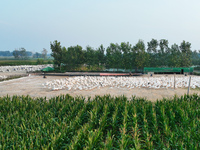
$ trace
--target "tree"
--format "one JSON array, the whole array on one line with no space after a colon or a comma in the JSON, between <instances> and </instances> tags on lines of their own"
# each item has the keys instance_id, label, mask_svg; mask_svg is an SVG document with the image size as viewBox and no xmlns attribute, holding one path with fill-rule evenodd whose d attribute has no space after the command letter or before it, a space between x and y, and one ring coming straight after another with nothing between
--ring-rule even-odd
<instances>
[{"instance_id":1,"label":"tree","mask_svg":"<svg viewBox=\"0 0 200 150\"><path fill-rule=\"evenodd\" d=\"M148 45L147 52L150 53L157 53L158 41L155 39L153 39L149 42L147 42L147 47Z\"/></svg>"},{"instance_id":2,"label":"tree","mask_svg":"<svg viewBox=\"0 0 200 150\"><path fill-rule=\"evenodd\" d=\"M192 65L199 65L200 63L200 58L199 54L196 50L192 52L192 59L191 57L192 61Z\"/></svg>"},{"instance_id":3,"label":"tree","mask_svg":"<svg viewBox=\"0 0 200 150\"><path fill-rule=\"evenodd\" d=\"M31 57L33 54L31 51L26 51L26 57Z\"/></svg>"},{"instance_id":4,"label":"tree","mask_svg":"<svg viewBox=\"0 0 200 150\"><path fill-rule=\"evenodd\" d=\"M98 61L98 65L106 64L105 63L105 54L104 56L105 49L102 44L101 44L97 51Z\"/></svg>"},{"instance_id":5,"label":"tree","mask_svg":"<svg viewBox=\"0 0 200 150\"><path fill-rule=\"evenodd\" d=\"M13 54L9 51L0 51L0 56L7 56L5 57L9 56L12 56Z\"/></svg>"},{"instance_id":6,"label":"tree","mask_svg":"<svg viewBox=\"0 0 200 150\"><path fill-rule=\"evenodd\" d=\"M158 62L159 66L164 67L168 66L168 62L169 52L168 42L169 44L168 40L162 39L159 41L159 45L160 49L158 51Z\"/></svg>"},{"instance_id":7,"label":"tree","mask_svg":"<svg viewBox=\"0 0 200 150\"><path fill-rule=\"evenodd\" d=\"M159 44L160 50L159 50L161 54L167 53L169 48L168 45L169 44L168 40L164 39L161 39L159 42Z\"/></svg>"},{"instance_id":8,"label":"tree","mask_svg":"<svg viewBox=\"0 0 200 150\"><path fill-rule=\"evenodd\" d=\"M191 48L191 43L183 41L179 47L181 52L181 61L182 59L181 64L182 67L187 67L191 66L192 62L191 64L191 57L192 53Z\"/></svg>"},{"instance_id":9,"label":"tree","mask_svg":"<svg viewBox=\"0 0 200 150\"><path fill-rule=\"evenodd\" d=\"M149 61L148 59L149 63L148 62L149 66L150 67L156 67L158 63L158 59L159 59L157 47L158 47L158 41L156 39L152 39L151 41L147 43L147 47L148 45L147 51L149 55Z\"/></svg>"},{"instance_id":10,"label":"tree","mask_svg":"<svg viewBox=\"0 0 200 150\"><path fill-rule=\"evenodd\" d=\"M123 56L122 61L122 67L126 69L132 69L131 58L131 53L130 55L132 47L130 43L129 45L129 42L125 43L126 42L122 42L120 46L120 48L122 52L122 58Z\"/></svg>"},{"instance_id":11,"label":"tree","mask_svg":"<svg viewBox=\"0 0 200 150\"><path fill-rule=\"evenodd\" d=\"M170 56L169 54L168 61L168 66L171 67L181 67L181 53L178 45L177 44L173 44L169 50Z\"/></svg>"},{"instance_id":12,"label":"tree","mask_svg":"<svg viewBox=\"0 0 200 150\"><path fill-rule=\"evenodd\" d=\"M47 55L47 50L44 48L43 47L42 54L42 58L46 59Z\"/></svg>"},{"instance_id":13,"label":"tree","mask_svg":"<svg viewBox=\"0 0 200 150\"><path fill-rule=\"evenodd\" d=\"M37 52L34 54L33 53L33 58L42 58L42 54Z\"/></svg>"},{"instance_id":14,"label":"tree","mask_svg":"<svg viewBox=\"0 0 200 150\"><path fill-rule=\"evenodd\" d=\"M148 59L148 55L149 56L145 51L145 45L143 41L141 40L137 41L139 42L132 48L135 50L136 54L135 62L136 68L136 73L138 68L143 68Z\"/></svg>"},{"instance_id":15,"label":"tree","mask_svg":"<svg viewBox=\"0 0 200 150\"><path fill-rule=\"evenodd\" d=\"M27 57L26 49L24 48L20 48L20 55L22 59L26 59Z\"/></svg>"},{"instance_id":16,"label":"tree","mask_svg":"<svg viewBox=\"0 0 200 150\"><path fill-rule=\"evenodd\" d=\"M13 51L13 56L17 59L21 58L22 59L26 59L27 58L27 54L26 49L22 47L21 49L20 47L18 51L17 49Z\"/></svg>"},{"instance_id":17,"label":"tree","mask_svg":"<svg viewBox=\"0 0 200 150\"><path fill-rule=\"evenodd\" d=\"M114 60L113 64L114 68L117 68L117 70L122 67L122 52L120 47L121 46L116 43L117 44L111 46L115 46L113 48L113 58L114 56L113 62Z\"/></svg>"},{"instance_id":18,"label":"tree","mask_svg":"<svg viewBox=\"0 0 200 150\"><path fill-rule=\"evenodd\" d=\"M69 48L65 51L67 52L63 55L65 57L64 62L66 66L66 68L67 66L69 70L75 69L77 68L84 63L85 63L85 58L84 53L85 55L84 51L83 51L81 46L77 45L78 46L74 46L68 47Z\"/></svg>"},{"instance_id":19,"label":"tree","mask_svg":"<svg viewBox=\"0 0 200 150\"><path fill-rule=\"evenodd\" d=\"M20 54L19 50L14 50L13 53L13 57L14 55L15 59L19 59L20 58Z\"/></svg>"},{"instance_id":20,"label":"tree","mask_svg":"<svg viewBox=\"0 0 200 150\"><path fill-rule=\"evenodd\" d=\"M107 63L107 67L111 68L115 68L119 69L122 65L122 52L120 46L116 43L117 44L111 43L110 46L107 47L106 51L107 59L106 57Z\"/></svg>"},{"instance_id":21,"label":"tree","mask_svg":"<svg viewBox=\"0 0 200 150\"><path fill-rule=\"evenodd\" d=\"M112 66L112 52L110 48L111 47L107 47L106 52L106 68L111 68Z\"/></svg>"},{"instance_id":22,"label":"tree","mask_svg":"<svg viewBox=\"0 0 200 150\"><path fill-rule=\"evenodd\" d=\"M107 59L106 57L107 63L106 61L106 66L110 68L115 68L119 69L122 65L122 55L120 47L118 44L111 43L110 46L107 47L106 51Z\"/></svg>"},{"instance_id":23,"label":"tree","mask_svg":"<svg viewBox=\"0 0 200 150\"><path fill-rule=\"evenodd\" d=\"M94 66L97 61L96 54L95 56L95 51L92 47L88 46L86 48L86 53L85 57L87 65L90 67L90 66Z\"/></svg>"},{"instance_id":24,"label":"tree","mask_svg":"<svg viewBox=\"0 0 200 150\"><path fill-rule=\"evenodd\" d=\"M52 51L51 55L54 59L54 65L57 65L61 72L61 64L64 63L64 57L66 52L66 48L64 46L62 49L60 42L59 43L56 39L53 43L50 43L50 46Z\"/></svg>"},{"instance_id":25,"label":"tree","mask_svg":"<svg viewBox=\"0 0 200 150\"><path fill-rule=\"evenodd\" d=\"M76 67L78 67L84 63L85 61L84 53L82 47L78 45L76 46L74 46L75 53L74 57L75 55L75 63Z\"/></svg>"}]
</instances>

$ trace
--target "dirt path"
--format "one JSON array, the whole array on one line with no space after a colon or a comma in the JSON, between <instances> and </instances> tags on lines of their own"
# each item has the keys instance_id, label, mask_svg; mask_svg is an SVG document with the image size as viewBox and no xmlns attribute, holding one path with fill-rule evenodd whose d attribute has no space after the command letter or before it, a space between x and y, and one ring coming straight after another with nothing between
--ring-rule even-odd
<instances>
[{"instance_id":1,"label":"dirt path","mask_svg":"<svg viewBox=\"0 0 200 150\"><path fill-rule=\"evenodd\" d=\"M63 79L66 77L57 77L49 76L46 78L41 77L43 76L31 76L29 77L25 77L17 79L6 81L0 82L0 96L13 95L29 95L32 97L46 97L48 98L60 95L61 94L69 94L73 96L96 97L94 96L97 95L101 95L109 94L112 96L117 96L124 95L130 98L133 96L139 97L143 97L149 100L154 101L158 99L173 97L175 94L179 96L183 95L187 93L187 89L180 89L182 88L176 89L158 89L138 88L130 89L130 90L126 88L114 88L106 87L98 89L89 90L75 91L71 91L63 90L53 91L42 86L45 82L54 80L55 79ZM189 94L196 93L200 94L200 90L191 90Z\"/></svg>"}]
</instances>

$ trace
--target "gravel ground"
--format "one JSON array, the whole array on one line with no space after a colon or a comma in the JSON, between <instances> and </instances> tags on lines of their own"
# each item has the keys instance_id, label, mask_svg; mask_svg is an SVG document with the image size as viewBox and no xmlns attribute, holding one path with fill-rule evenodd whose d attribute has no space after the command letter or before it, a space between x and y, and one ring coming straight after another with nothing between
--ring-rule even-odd
<instances>
[{"instance_id":1,"label":"gravel ground","mask_svg":"<svg viewBox=\"0 0 200 150\"><path fill-rule=\"evenodd\" d=\"M57 96L61 94L69 94L73 96L96 97L94 96L97 95L101 95L109 94L112 96L117 96L124 95L130 98L133 96L139 97L143 97L149 100L154 101L158 99L173 97L175 94L179 96L183 95L187 93L187 89L186 88L182 89L181 88L177 89L158 89L138 88L130 89L124 88L118 89L120 88L115 88L105 87L103 88L90 90L74 91L61 90L55 91L49 90L51 89L44 88L42 84L46 83L47 81L51 81L55 79L62 79L67 77L59 76L48 76L47 78L43 78L43 76L27 76L29 77L24 77L16 79L0 82L0 96L13 95L29 95L32 97L47 97L48 99L52 97ZM200 90L198 89L194 89L196 90L190 89L190 94L196 93L200 94Z\"/></svg>"}]
</instances>

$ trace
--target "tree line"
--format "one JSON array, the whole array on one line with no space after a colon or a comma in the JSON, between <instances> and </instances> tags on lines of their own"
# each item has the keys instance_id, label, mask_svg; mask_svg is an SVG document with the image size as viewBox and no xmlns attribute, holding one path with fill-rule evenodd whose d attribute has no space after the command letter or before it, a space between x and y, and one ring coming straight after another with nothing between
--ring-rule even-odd
<instances>
[{"instance_id":1,"label":"tree line","mask_svg":"<svg viewBox=\"0 0 200 150\"><path fill-rule=\"evenodd\" d=\"M87 46L85 50L80 45L75 46L71 46L67 48L61 45L61 43L56 40L50 43L50 45L52 52L51 56L54 57L54 63L59 69L70 70L78 70L84 66L92 70L96 70L104 68L113 68L120 69L118 68L129 69L137 69L145 67L189 67L192 65L199 65L200 61L199 52L191 50L191 43L184 41L179 45L175 44L169 46L168 40L164 39L159 40L153 39L149 42L147 42L147 49L143 40L139 40L135 45L132 45L128 42L122 42L121 44L115 43L117 44L111 43L106 49L101 44L97 49L91 48L93 47Z\"/></svg>"},{"instance_id":2,"label":"tree line","mask_svg":"<svg viewBox=\"0 0 200 150\"><path fill-rule=\"evenodd\" d=\"M15 59L22 59L22 60L30 58L41 58L46 59L47 57L47 51L44 47L41 53L38 52L34 53L30 51L28 51L24 48L22 47L18 49L16 49L13 51L12 52L8 51L0 51L0 56L5 57L10 57L14 56Z\"/></svg>"}]
</instances>

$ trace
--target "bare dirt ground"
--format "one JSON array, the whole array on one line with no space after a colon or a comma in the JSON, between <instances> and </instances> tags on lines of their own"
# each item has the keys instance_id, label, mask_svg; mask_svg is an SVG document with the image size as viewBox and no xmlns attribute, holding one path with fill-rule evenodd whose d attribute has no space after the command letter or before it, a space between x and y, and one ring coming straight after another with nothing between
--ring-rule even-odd
<instances>
[{"instance_id":1,"label":"bare dirt ground","mask_svg":"<svg viewBox=\"0 0 200 150\"><path fill-rule=\"evenodd\" d=\"M22 75L26 75L26 71L17 71L19 72L15 71L17 72L0 72L0 75L4 76L2 75L9 76Z\"/></svg>"},{"instance_id":2,"label":"bare dirt ground","mask_svg":"<svg viewBox=\"0 0 200 150\"><path fill-rule=\"evenodd\" d=\"M47 78L43 78L43 76L27 76L29 77L24 77L16 79L0 82L0 96L13 95L29 95L32 97L47 97L48 99L62 94L69 94L72 96L83 96L87 98L88 97L95 97L95 95L99 95L102 96L108 94L112 96L119 96L123 95L129 98L133 97L131 96L142 97L152 101L164 99L162 98L171 98L175 95L179 96L183 95L187 93L187 89L186 88L182 89L181 88L175 89L158 89L138 88L130 89L124 88L118 89L120 88L115 88L105 87L103 88L90 90L74 91L63 90L53 91L49 89L43 87L42 83L43 84L48 81L51 81L55 79L58 79L67 78L63 76L48 76ZM194 89L196 90L190 89L190 94L196 93L200 94L200 90L198 89Z\"/></svg>"}]
</instances>

